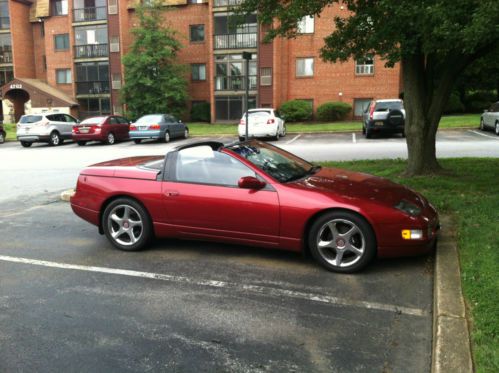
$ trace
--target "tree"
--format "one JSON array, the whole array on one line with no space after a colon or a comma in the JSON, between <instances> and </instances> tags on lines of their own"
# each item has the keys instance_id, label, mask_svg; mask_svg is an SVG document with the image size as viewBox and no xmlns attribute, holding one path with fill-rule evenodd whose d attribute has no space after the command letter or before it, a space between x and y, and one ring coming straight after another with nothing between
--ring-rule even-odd
<instances>
[{"instance_id":1,"label":"tree","mask_svg":"<svg viewBox=\"0 0 499 373\"><path fill-rule=\"evenodd\" d=\"M273 26L267 36L268 41L276 36L295 37L297 20L307 15L319 16L325 7L338 3L346 7L344 15L335 19L335 27L330 35L325 38L325 44L321 51L322 58L327 61L345 61L351 58L361 58L370 53L375 53L385 61L388 67L400 61L404 88L404 100L407 112L406 125L408 156L407 174L412 175L437 172L440 168L436 157L435 140L438 126L442 113L456 80L469 65L499 47L499 1L495 0L303 0L284 1L264 0L246 0L239 10L240 14L257 11L261 23Z\"/></svg>"},{"instance_id":2,"label":"tree","mask_svg":"<svg viewBox=\"0 0 499 373\"><path fill-rule=\"evenodd\" d=\"M184 67L177 63L177 54L181 47L180 42L175 37L175 32L164 26L163 13L165 9L159 1L151 1L137 7L138 27L131 30L134 39L129 52L122 58L125 70L125 82L122 92L122 101L126 103L129 116L135 118L148 113L169 113L180 115L185 108L185 102L187 98L187 84Z\"/></svg>"}]
</instances>

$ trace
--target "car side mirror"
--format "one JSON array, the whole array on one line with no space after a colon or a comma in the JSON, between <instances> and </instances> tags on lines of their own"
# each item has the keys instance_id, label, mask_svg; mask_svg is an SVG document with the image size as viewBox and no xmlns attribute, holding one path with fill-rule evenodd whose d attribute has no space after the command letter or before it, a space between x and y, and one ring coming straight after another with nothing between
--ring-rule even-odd
<instances>
[{"instance_id":1,"label":"car side mirror","mask_svg":"<svg viewBox=\"0 0 499 373\"><path fill-rule=\"evenodd\" d=\"M260 180L253 176L248 176L244 177L241 177L238 182L238 184L239 188L257 190L262 189L264 188L266 184L265 182Z\"/></svg>"}]
</instances>

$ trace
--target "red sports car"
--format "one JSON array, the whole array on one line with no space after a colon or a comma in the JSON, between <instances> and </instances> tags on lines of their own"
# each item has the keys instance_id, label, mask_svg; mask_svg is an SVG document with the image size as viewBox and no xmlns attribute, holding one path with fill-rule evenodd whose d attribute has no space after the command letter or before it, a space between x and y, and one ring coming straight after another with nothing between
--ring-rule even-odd
<instances>
[{"instance_id":1,"label":"red sports car","mask_svg":"<svg viewBox=\"0 0 499 373\"><path fill-rule=\"evenodd\" d=\"M376 256L403 256L425 253L434 247L439 226L438 216L434 208L425 198L405 187L382 178L335 168L321 168L279 148L263 142L253 140L225 146L217 142L193 143L175 148L164 156L131 157L97 164L84 169L79 176L75 193L71 199L72 209L78 216L99 227L99 232L106 235L112 244L122 250L142 250L154 236L219 241L297 251L309 250L315 259L327 269L339 272L354 272L364 267Z\"/></svg>"}]
</instances>

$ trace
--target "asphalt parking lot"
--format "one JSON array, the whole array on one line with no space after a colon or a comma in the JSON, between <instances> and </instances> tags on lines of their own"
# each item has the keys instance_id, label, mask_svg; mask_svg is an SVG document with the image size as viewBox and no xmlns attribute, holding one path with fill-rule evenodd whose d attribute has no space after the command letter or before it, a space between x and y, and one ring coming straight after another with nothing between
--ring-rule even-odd
<instances>
[{"instance_id":1,"label":"asphalt parking lot","mask_svg":"<svg viewBox=\"0 0 499 373\"><path fill-rule=\"evenodd\" d=\"M24 150L17 142L0 145L0 264L0 371L55 371L124 372L128 371L219 372L355 372L425 372L431 369L433 256L376 261L363 272L353 275L342 275L328 272L311 260L294 253L204 242L169 240L157 240L148 251L134 253L120 252L112 247L96 228L76 217L67 203L60 201L58 192L74 186L78 171L86 165L123 156L161 154L185 141L206 140L233 141L230 136L175 141L169 144L124 142L111 147L97 144L80 147L71 143L55 148L40 144ZM277 144L312 160L399 157L406 145L401 137L366 140L355 133L321 135L288 135ZM489 154L499 158L499 138L490 133L467 131L442 131L438 136L437 148L454 156Z\"/></svg>"},{"instance_id":2,"label":"asphalt parking lot","mask_svg":"<svg viewBox=\"0 0 499 373\"><path fill-rule=\"evenodd\" d=\"M310 260L292 253L202 242L167 240L157 241L147 252L127 253L116 250L90 225L74 216L68 204L44 196L37 206L0 204L0 220L2 236L0 247L0 365L4 371L103 371L250 372L283 371L346 372L359 371L382 372L421 372L429 370L431 354L432 257L376 261L364 272L354 275L341 275L327 272Z\"/></svg>"}]
</instances>

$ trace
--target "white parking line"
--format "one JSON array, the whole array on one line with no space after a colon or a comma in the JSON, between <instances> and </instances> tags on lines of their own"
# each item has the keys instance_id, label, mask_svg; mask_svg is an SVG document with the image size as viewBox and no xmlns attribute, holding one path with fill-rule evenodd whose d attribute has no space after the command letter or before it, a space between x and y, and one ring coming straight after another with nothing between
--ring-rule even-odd
<instances>
[{"instance_id":1,"label":"white parking line","mask_svg":"<svg viewBox=\"0 0 499 373\"><path fill-rule=\"evenodd\" d=\"M292 139L285 144L290 144L296 140L303 135L300 134L296 136Z\"/></svg>"},{"instance_id":2,"label":"white parking line","mask_svg":"<svg viewBox=\"0 0 499 373\"><path fill-rule=\"evenodd\" d=\"M499 137L497 136L493 136L479 132L475 130L469 130L469 132L471 132L488 138L496 140L499 140Z\"/></svg>"},{"instance_id":3,"label":"white parking line","mask_svg":"<svg viewBox=\"0 0 499 373\"><path fill-rule=\"evenodd\" d=\"M413 316L428 316L428 312L422 309L385 304L375 302L355 301L327 295L301 292L292 290L263 286L233 283L224 281L210 280L198 280L182 276L137 271L104 267L88 266L62 263L25 258L0 255L0 261L33 265L54 268L76 270L90 272L94 272L166 281L191 285L218 288L224 288L244 292L249 292L262 295L278 297L285 297L303 300L325 304L360 308L391 312Z\"/></svg>"}]
</instances>

